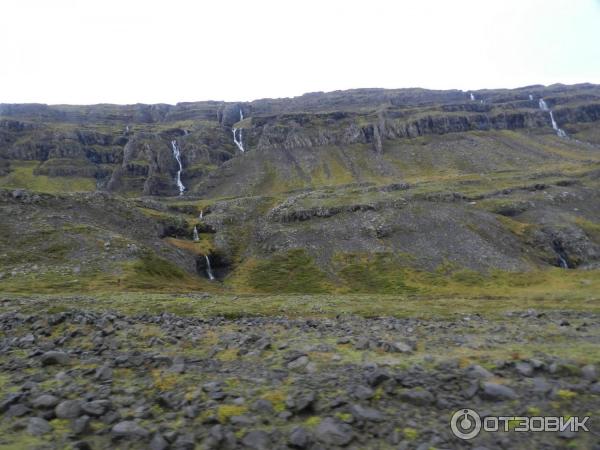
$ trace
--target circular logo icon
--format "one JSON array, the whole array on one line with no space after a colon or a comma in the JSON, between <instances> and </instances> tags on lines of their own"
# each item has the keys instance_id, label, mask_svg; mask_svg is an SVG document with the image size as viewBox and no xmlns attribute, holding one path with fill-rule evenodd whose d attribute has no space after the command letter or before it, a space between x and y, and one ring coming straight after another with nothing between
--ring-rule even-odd
<instances>
[{"instance_id":1,"label":"circular logo icon","mask_svg":"<svg viewBox=\"0 0 600 450\"><path fill-rule=\"evenodd\" d=\"M481 419L478 413L471 409L461 409L454 413L451 419L451 428L454 435L459 438L465 440L469 440L475 438L480 433L482 424Z\"/></svg>"}]
</instances>

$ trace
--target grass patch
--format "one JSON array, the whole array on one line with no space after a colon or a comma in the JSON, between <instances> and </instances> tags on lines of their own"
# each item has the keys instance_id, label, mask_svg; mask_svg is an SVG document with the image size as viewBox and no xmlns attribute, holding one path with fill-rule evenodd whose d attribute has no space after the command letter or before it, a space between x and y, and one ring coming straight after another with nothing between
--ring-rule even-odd
<instances>
[{"instance_id":1,"label":"grass patch","mask_svg":"<svg viewBox=\"0 0 600 450\"><path fill-rule=\"evenodd\" d=\"M249 261L242 267L242 271L236 274L237 278L245 277L245 284L253 292L305 293L309 294L329 292L331 289L326 276L303 249L296 249L276 254L270 260L259 260Z\"/></svg>"},{"instance_id":2,"label":"grass patch","mask_svg":"<svg viewBox=\"0 0 600 450\"><path fill-rule=\"evenodd\" d=\"M34 172L39 164L37 161L11 161L11 172L7 175L0 178L0 187L14 189L19 188L39 192L51 193L66 192L87 192L96 190L96 183L94 178L74 177L51 177L44 175L35 175Z\"/></svg>"}]
</instances>

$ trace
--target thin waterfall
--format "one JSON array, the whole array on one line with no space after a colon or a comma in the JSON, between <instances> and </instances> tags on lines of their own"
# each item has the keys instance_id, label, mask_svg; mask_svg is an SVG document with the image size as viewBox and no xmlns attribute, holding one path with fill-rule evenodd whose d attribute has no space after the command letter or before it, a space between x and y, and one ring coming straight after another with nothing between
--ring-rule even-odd
<instances>
[{"instance_id":1,"label":"thin waterfall","mask_svg":"<svg viewBox=\"0 0 600 450\"><path fill-rule=\"evenodd\" d=\"M176 179L176 183L179 190L179 195L183 195L185 188L181 180L181 173L183 168L182 166L180 149L179 148L176 140L172 140L171 143L174 156L178 164L179 168L177 172Z\"/></svg>"},{"instance_id":2,"label":"thin waterfall","mask_svg":"<svg viewBox=\"0 0 600 450\"><path fill-rule=\"evenodd\" d=\"M471 91L470 95L470 99L471 101L475 101L475 97L473 93Z\"/></svg>"},{"instance_id":3,"label":"thin waterfall","mask_svg":"<svg viewBox=\"0 0 600 450\"><path fill-rule=\"evenodd\" d=\"M206 270L207 276L211 281L215 279L215 278L212 271L210 260L208 256L209 255L205 255L206 266Z\"/></svg>"},{"instance_id":4,"label":"thin waterfall","mask_svg":"<svg viewBox=\"0 0 600 450\"><path fill-rule=\"evenodd\" d=\"M568 137L567 136L566 132L560 128L559 128L551 110L549 108L547 104L542 97L541 99L540 97L539 104L539 108L543 111L549 112L550 117L551 121L552 127L555 131L559 137L564 138Z\"/></svg>"},{"instance_id":5,"label":"thin waterfall","mask_svg":"<svg viewBox=\"0 0 600 450\"><path fill-rule=\"evenodd\" d=\"M534 98L532 94L529 94L529 100L532 101L534 100Z\"/></svg>"},{"instance_id":6,"label":"thin waterfall","mask_svg":"<svg viewBox=\"0 0 600 450\"><path fill-rule=\"evenodd\" d=\"M199 241L199 236L198 231L196 226L194 226L193 233L193 241Z\"/></svg>"},{"instance_id":7,"label":"thin waterfall","mask_svg":"<svg viewBox=\"0 0 600 450\"><path fill-rule=\"evenodd\" d=\"M243 144L243 131L240 127L240 129L234 127L232 128L233 138L234 142L238 148L241 152L245 152L245 150ZM241 122L244 118L242 110L240 109L239 114L240 112L240 120ZM239 132L239 140L238 137L238 130Z\"/></svg>"},{"instance_id":8,"label":"thin waterfall","mask_svg":"<svg viewBox=\"0 0 600 450\"><path fill-rule=\"evenodd\" d=\"M203 210L201 209L200 213L198 218L200 219L198 220L202 220L203 218Z\"/></svg>"}]
</instances>

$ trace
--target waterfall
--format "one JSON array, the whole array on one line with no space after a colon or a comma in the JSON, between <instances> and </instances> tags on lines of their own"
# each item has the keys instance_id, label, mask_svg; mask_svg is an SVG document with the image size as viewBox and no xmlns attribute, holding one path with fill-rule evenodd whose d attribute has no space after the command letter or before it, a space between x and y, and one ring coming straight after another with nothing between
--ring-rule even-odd
<instances>
[{"instance_id":1,"label":"waterfall","mask_svg":"<svg viewBox=\"0 0 600 450\"><path fill-rule=\"evenodd\" d=\"M473 93L470 93L470 99L471 101L475 101L475 97Z\"/></svg>"},{"instance_id":2,"label":"waterfall","mask_svg":"<svg viewBox=\"0 0 600 450\"><path fill-rule=\"evenodd\" d=\"M195 226L193 230L193 241L199 241L199 237L197 227Z\"/></svg>"},{"instance_id":3,"label":"waterfall","mask_svg":"<svg viewBox=\"0 0 600 450\"><path fill-rule=\"evenodd\" d=\"M238 129L234 127L232 129L234 142L238 148L241 152L245 152L245 150L243 146L243 141L242 128ZM242 110L240 109L239 114L240 112L240 120L241 122L244 118ZM237 133L239 130L239 139L238 141Z\"/></svg>"},{"instance_id":4,"label":"waterfall","mask_svg":"<svg viewBox=\"0 0 600 450\"><path fill-rule=\"evenodd\" d=\"M175 139L171 143L174 156L178 164L179 168L177 172L176 179L176 183L179 190L179 195L183 195L185 187L181 181L182 164L180 156L180 150Z\"/></svg>"},{"instance_id":5,"label":"waterfall","mask_svg":"<svg viewBox=\"0 0 600 450\"><path fill-rule=\"evenodd\" d=\"M562 138L567 137L566 132L558 127L553 115L553 112L551 111L549 112L552 124L553 129L555 130L558 136Z\"/></svg>"},{"instance_id":6,"label":"waterfall","mask_svg":"<svg viewBox=\"0 0 600 450\"><path fill-rule=\"evenodd\" d=\"M531 101L535 100L534 99L532 94L529 94L529 100Z\"/></svg>"},{"instance_id":7,"label":"waterfall","mask_svg":"<svg viewBox=\"0 0 600 450\"><path fill-rule=\"evenodd\" d=\"M569 265L567 259L567 255L562 244L559 240L555 240L552 242L552 246L554 251L557 256L558 267L565 269L569 269Z\"/></svg>"},{"instance_id":8,"label":"waterfall","mask_svg":"<svg viewBox=\"0 0 600 450\"><path fill-rule=\"evenodd\" d=\"M556 120L554 118L553 113L549 108L546 102L541 98L540 97L539 104L539 108L543 111L549 112L550 117L551 121L552 127L555 131L559 137L564 138L568 137L565 131L558 127Z\"/></svg>"},{"instance_id":9,"label":"waterfall","mask_svg":"<svg viewBox=\"0 0 600 450\"><path fill-rule=\"evenodd\" d=\"M208 277L211 281L215 279L215 278L212 272L210 261L208 255L205 255L206 265L206 272Z\"/></svg>"},{"instance_id":10,"label":"waterfall","mask_svg":"<svg viewBox=\"0 0 600 450\"><path fill-rule=\"evenodd\" d=\"M558 254L558 258L559 266L560 267L564 269L568 269L569 267L567 262L562 255Z\"/></svg>"},{"instance_id":11,"label":"waterfall","mask_svg":"<svg viewBox=\"0 0 600 450\"><path fill-rule=\"evenodd\" d=\"M199 220L202 220L203 218L203 210L201 210L199 216Z\"/></svg>"}]
</instances>

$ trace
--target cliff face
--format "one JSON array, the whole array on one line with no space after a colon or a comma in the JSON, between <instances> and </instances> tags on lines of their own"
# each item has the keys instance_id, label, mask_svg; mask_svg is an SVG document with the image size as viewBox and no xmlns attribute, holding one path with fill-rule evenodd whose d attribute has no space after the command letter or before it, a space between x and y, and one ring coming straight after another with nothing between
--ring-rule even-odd
<instances>
[{"instance_id":1,"label":"cliff face","mask_svg":"<svg viewBox=\"0 0 600 450\"><path fill-rule=\"evenodd\" d=\"M319 148L362 146L367 156L371 151L380 159L390 148L412 139L426 136L496 130L519 130L552 133L552 125L548 112L540 110L538 100L544 97L556 120L570 134L576 134L578 125L600 120L600 88L594 85L556 86L549 87L535 86L514 90L490 90L474 92L474 102L466 91L450 91L362 89L324 93L313 93L289 99L265 99L247 103L193 102L174 105L100 105L84 106L27 104L23 105L0 105L0 156L3 160L3 173L10 171L11 161L37 161L33 174L54 177L75 177L93 179L97 188L130 194L173 195L179 193L174 181L178 167L172 153L171 140L176 139L180 148L183 166L182 179L188 193L232 192L215 184L220 178L233 176L243 183L244 178L264 178L265 173L231 174L236 166L227 162L242 155L233 140L232 128L237 127L244 147L249 153L256 152L256 160L244 166L265 166L259 155L280 154L268 156L274 163L280 158L284 166L294 165L307 183L311 177L302 166L306 151L321 159ZM345 149L330 158L341 159L345 170L354 181L362 181L357 174L361 162ZM394 170L386 170L381 161L379 174L392 175ZM269 171L289 170L276 164Z\"/></svg>"},{"instance_id":2,"label":"cliff face","mask_svg":"<svg viewBox=\"0 0 600 450\"><path fill-rule=\"evenodd\" d=\"M114 270L109 259L93 260L96 231L116 239L121 228L128 228L127 210L132 210L131 222L137 226L139 235L122 234L138 247L142 241L150 253L136 256L123 246L119 269L129 274L141 258L153 267L157 262L147 254L168 260L194 276L205 276L207 255L217 276L248 287L253 279L269 271L284 277L316 267L332 286L354 286L352 279L401 278L412 270L446 274L465 269L520 271L549 266L594 269L600 267L600 184L600 87L592 85L533 87L511 90L489 90L470 92L448 91L363 89L328 93L313 93L290 99L265 99L247 103L195 102L172 105L82 106L0 105L0 184L6 204L28 221L28 233L34 236L39 224L51 229L54 209L62 227L67 227L73 205L86 211L81 253L75 245L61 261L76 266L96 261L104 274ZM11 250L13 238L6 238L0 252L16 259L7 270L32 267L46 257L32 252L21 257ZM39 210L35 194L21 192L19 188L55 195L67 191L110 191L111 197L101 192L45 198L50 204ZM189 242L194 226L201 233L198 245ZM48 234L48 243L64 245L59 235ZM20 217L4 235L17 233ZM178 172L185 189L182 196L177 184ZM182 169L173 149L175 141ZM143 197L130 202L122 197ZM548 109L539 108L542 97ZM558 136L560 127L568 137Z\"/></svg>"}]
</instances>

